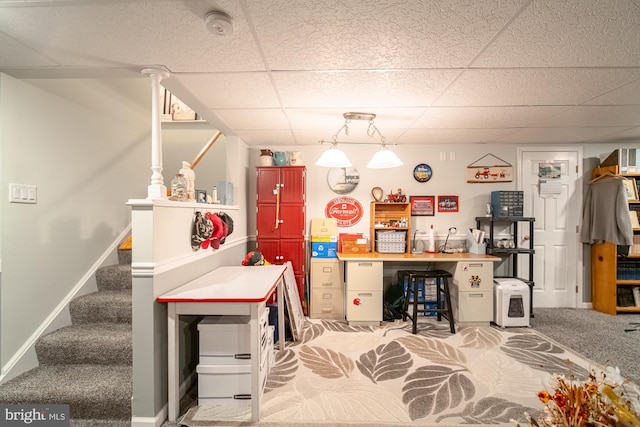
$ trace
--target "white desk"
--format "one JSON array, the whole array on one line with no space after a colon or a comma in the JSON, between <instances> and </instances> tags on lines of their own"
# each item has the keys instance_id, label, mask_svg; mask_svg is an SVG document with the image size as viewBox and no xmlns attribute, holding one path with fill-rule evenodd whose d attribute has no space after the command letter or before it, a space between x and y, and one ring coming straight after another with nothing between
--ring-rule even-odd
<instances>
[{"instance_id":1,"label":"white desk","mask_svg":"<svg viewBox=\"0 0 640 427\"><path fill-rule=\"evenodd\" d=\"M260 390L259 383L259 319L266 306L266 302L277 288L278 314L279 348L283 350L285 341L283 275L287 266L273 265L269 266L235 266L221 267L211 272L158 297L158 302L167 303L168 315L168 421L176 421L179 411L179 315L250 315L252 376L251 383L251 421L259 421Z\"/></svg>"},{"instance_id":2,"label":"white desk","mask_svg":"<svg viewBox=\"0 0 640 427\"><path fill-rule=\"evenodd\" d=\"M443 253L398 254L373 252L358 254L337 253L338 259L345 263L346 277L346 313L349 324L360 326L378 326L382 320L383 282L383 264L390 262L400 263L435 264L453 274L453 281L450 285L450 290L455 320L461 324L488 324L493 316L493 263L502 260L498 257L484 254L458 253L449 254ZM475 275L479 265L483 281L469 281ZM485 303L478 305L480 299Z\"/></svg>"}]
</instances>

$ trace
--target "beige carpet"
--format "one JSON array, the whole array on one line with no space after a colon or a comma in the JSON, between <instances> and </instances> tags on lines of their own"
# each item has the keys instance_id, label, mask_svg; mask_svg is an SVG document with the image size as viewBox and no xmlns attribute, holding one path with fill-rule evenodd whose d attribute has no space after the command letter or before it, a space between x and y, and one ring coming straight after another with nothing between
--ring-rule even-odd
<instances>
[{"instance_id":1,"label":"beige carpet","mask_svg":"<svg viewBox=\"0 0 640 427\"><path fill-rule=\"evenodd\" d=\"M543 408L536 395L539 390L548 389L551 374L574 375L582 380L595 365L529 328L459 327L456 334L451 334L446 323L426 319L419 324L418 334L412 336L409 323L398 321L375 328L349 326L346 322L328 321L307 321L301 342L289 344L285 350L277 354L261 403L260 423L247 423L248 411L209 406L191 408L179 423L193 427L208 426L257 425L265 427L287 425L342 426L391 426L400 425L435 426L512 424L511 419L523 420L525 412L533 414Z\"/></svg>"}]
</instances>

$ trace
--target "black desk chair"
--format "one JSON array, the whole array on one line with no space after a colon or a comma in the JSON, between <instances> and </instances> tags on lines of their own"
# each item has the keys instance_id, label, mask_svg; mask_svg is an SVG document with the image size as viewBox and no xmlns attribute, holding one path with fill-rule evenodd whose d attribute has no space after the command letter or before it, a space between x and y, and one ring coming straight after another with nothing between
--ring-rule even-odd
<instances>
[{"instance_id":1,"label":"black desk chair","mask_svg":"<svg viewBox=\"0 0 640 427\"><path fill-rule=\"evenodd\" d=\"M423 314L435 313L439 322L443 317L449 321L451 334L455 334L455 327L451 302L448 279L452 278L452 274L444 270L428 270L424 271L406 270L398 271L398 274L405 286L405 296L403 306L403 322L410 318L413 324L411 333L416 334L417 330L417 318L419 312ZM432 279L435 284L435 309L432 302L427 299L427 291L429 286L434 286L429 283ZM410 302L412 305L412 314L408 312ZM423 305L420 310L417 305Z\"/></svg>"}]
</instances>

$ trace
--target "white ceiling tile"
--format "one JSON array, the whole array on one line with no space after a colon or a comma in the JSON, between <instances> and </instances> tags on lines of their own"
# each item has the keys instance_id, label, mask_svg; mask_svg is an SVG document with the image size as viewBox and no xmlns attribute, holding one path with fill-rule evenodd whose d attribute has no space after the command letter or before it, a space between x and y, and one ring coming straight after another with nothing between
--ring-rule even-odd
<instances>
[{"instance_id":1,"label":"white ceiling tile","mask_svg":"<svg viewBox=\"0 0 640 427\"><path fill-rule=\"evenodd\" d=\"M58 65L37 51L30 49L21 43L4 33L0 31L0 56L3 67L13 68L36 67L50 67Z\"/></svg>"},{"instance_id":2,"label":"white ceiling tile","mask_svg":"<svg viewBox=\"0 0 640 427\"><path fill-rule=\"evenodd\" d=\"M592 126L640 126L640 105L634 105L630 106L577 106L560 113L553 117L534 123L534 127L569 127Z\"/></svg>"},{"instance_id":3,"label":"white ceiling tile","mask_svg":"<svg viewBox=\"0 0 640 427\"><path fill-rule=\"evenodd\" d=\"M517 69L467 70L460 77L436 102L436 106L486 106L531 105L570 105L579 104L640 77L640 68L624 69L587 69L562 68L558 69Z\"/></svg>"},{"instance_id":4,"label":"white ceiling tile","mask_svg":"<svg viewBox=\"0 0 640 427\"><path fill-rule=\"evenodd\" d=\"M638 66L640 62L640 2L633 0L602 1L598 0L542 0L532 2L482 54L473 64L474 67L525 67Z\"/></svg>"},{"instance_id":5,"label":"white ceiling tile","mask_svg":"<svg viewBox=\"0 0 640 427\"><path fill-rule=\"evenodd\" d=\"M456 70L403 70L378 72L356 71L330 72L282 72L272 73L275 83L285 108L328 108L353 106L384 107L422 107L430 105L443 89L460 73Z\"/></svg>"},{"instance_id":6,"label":"white ceiling tile","mask_svg":"<svg viewBox=\"0 0 640 427\"><path fill-rule=\"evenodd\" d=\"M289 130L290 128L288 121L281 109L230 109L226 110L222 109L213 109L214 114L223 121L230 127L237 130Z\"/></svg>"},{"instance_id":7,"label":"white ceiling tile","mask_svg":"<svg viewBox=\"0 0 640 427\"><path fill-rule=\"evenodd\" d=\"M295 145L295 141L291 132L287 130L240 130L236 132L236 136L240 137L248 146L262 146L285 145Z\"/></svg>"},{"instance_id":8,"label":"white ceiling tile","mask_svg":"<svg viewBox=\"0 0 640 427\"><path fill-rule=\"evenodd\" d=\"M318 0L253 0L246 3L271 70L376 69L403 68L452 68L466 66L525 2L521 0L505 2L494 0L450 0L446 2L436 1L376 0L364 1Z\"/></svg>"},{"instance_id":9,"label":"white ceiling tile","mask_svg":"<svg viewBox=\"0 0 640 427\"><path fill-rule=\"evenodd\" d=\"M365 111L358 107L346 107L348 108L334 109L330 108L322 109L286 109L285 111L292 126L297 129L328 129L333 131L337 131L346 123L343 114L347 112L365 112L375 114L374 125L384 133L384 129L391 128L407 128L426 110L423 108L376 108L371 110ZM349 126L355 129L359 127L365 127L368 123L367 121L361 122L354 120L350 122Z\"/></svg>"},{"instance_id":10,"label":"white ceiling tile","mask_svg":"<svg viewBox=\"0 0 640 427\"><path fill-rule=\"evenodd\" d=\"M501 138L495 142L504 143L582 143L603 138L629 129L628 128L620 127L563 127L561 128L530 128L522 129Z\"/></svg>"},{"instance_id":11,"label":"white ceiling tile","mask_svg":"<svg viewBox=\"0 0 640 427\"><path fill-rule=\"evenodd\" d=\"M195 94L211 109L246 108L276 108L281 106L273 89L268 74L263 72L233 73L194 74L178 75L179 80Z\"/></svg>"},{"instance_id":12,"label":"white ceiling tile","mask_svg":"<svg viewBox=\"0 0 640 427\"><path fill-rule=\"evenodd\" d=\"M501 127L514 128L522 127L558 113L567 107L549 106L511 106L507 107L430 107L418 121L413 124L412 128L416 129L423 128L497 128Z\"/></svg>"},{"instance_id":13,"label":"white ceiling tile","mask_svg":"<svg viewBox=\"0 0 640 427\"><path fill-rule=\"evenodd\" d=\"M488 143L496 140L502 136L512 131L508 129L409 129L397 142L402 145L409 144L465 144Z\"/></svg>"},{"instance_id":14,"label":"white ceiling tile","mask_svg":"<svg viewBox=\"0 0 640 427\"><path fill-rule=\"evenodd\" d=\"M640 104L640 80L637 80L628 84L604 94L589 101L585 104L594 105L636 105Z\"/></svg>"}]
</instances>

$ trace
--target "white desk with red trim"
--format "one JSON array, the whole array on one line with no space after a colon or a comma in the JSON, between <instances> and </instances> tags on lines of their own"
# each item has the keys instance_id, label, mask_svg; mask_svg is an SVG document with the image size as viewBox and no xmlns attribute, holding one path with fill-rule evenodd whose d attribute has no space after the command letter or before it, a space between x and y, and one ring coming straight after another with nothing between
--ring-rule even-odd
<instances>
[{"instance_id":1,"label":"white desk with red trim","mask_svg":"<svg viewBox=\"0 0 640 427\"><path fill-rule=\"evenodd\" d=\"M251 421L258 421L260 400L259 371L260 358L258 356L260 346L259 327L259 320L266 307L266 302L277 289L277 301L284 302L283 283L283 277L286 267L281 265L269 266L226 266L217 269L158 297L157 302L167 303L168 321L168 421L176 421L179 411L179 315L216 315L251 316L250 327L252 377L251 382ZM280 349L284 348L285 339L284 314L284 303L279 303L278 308L278 328Z\"/></svg>"}]
</instances>

